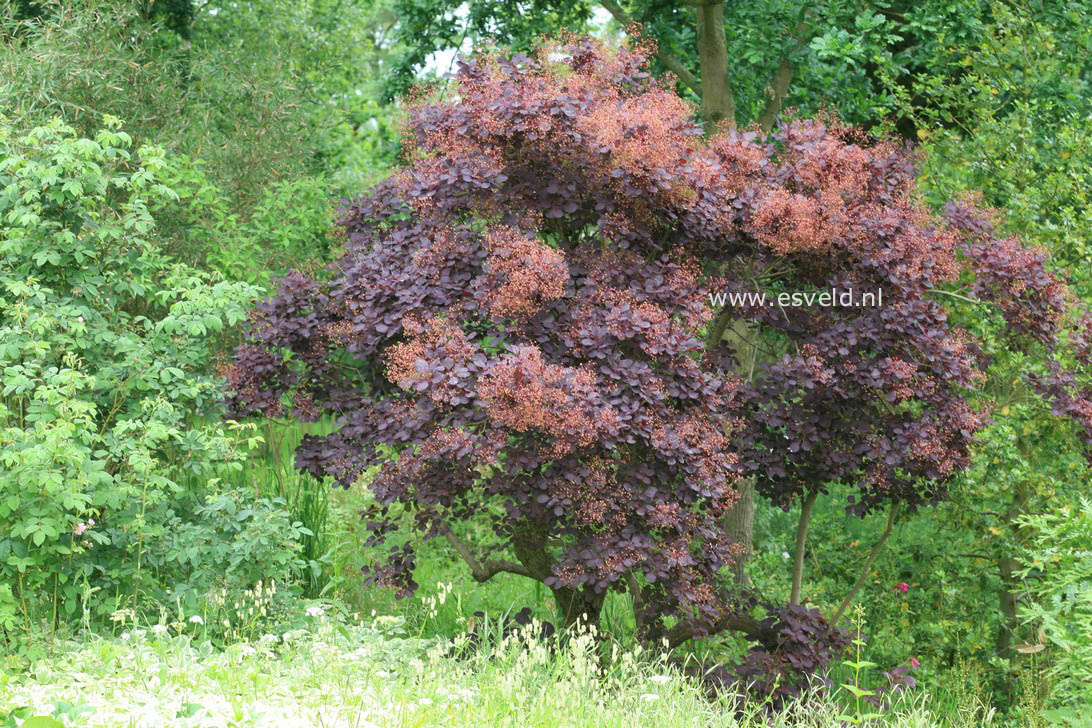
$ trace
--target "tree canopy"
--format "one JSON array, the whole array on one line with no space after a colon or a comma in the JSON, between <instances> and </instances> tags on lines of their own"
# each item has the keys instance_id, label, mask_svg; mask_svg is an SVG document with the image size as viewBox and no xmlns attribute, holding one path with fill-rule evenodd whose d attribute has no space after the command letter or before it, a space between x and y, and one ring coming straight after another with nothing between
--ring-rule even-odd
<instances>
[{"instance_id":1,"label":"tree canopy","mask_svg":"<svg viewBox=\"0 0 1092 728\"><path fill-rule=\"evenodd\" d=\"M1017 345L1054 350L1067 304L1064 286L1045 269L1043 254L994 235L987 213L958 202L938 219L916 198L914 156L894 142L871 142L834 119L793 120L768 136L727 128L704 139L695 106L649 75L647 46L613 49L584 37L522 54L486 54L460 63L454 94L419 100L411 109L405 142L407 166L344 209L347 253L322 280L290 274L275 297L258 309L229 374L237 413L337 419L335 433L305 438L296 455L299 466L350 487L370 468L379 468L370 485L378 504L368 524L379 542L395 529L392 506L408 507L424 535L449 539L480 581L506 571L539 580L552 589L567 623L596 618L607 590L629 590L643 635L672 645L727 629L740 629L759 643L735 675L762 675L788 693L828 659L842 638L816 613L792 603L763 623L746 614L758 600L722 574L738 552L718 522L735 501L739 478L755 476L760 491L781 505L812 496L834 481L854 484L853 511L934 503L969 461L969 444L988 419L977 389L987 364L979 341L949 319L948 300L996 306ZM849 307L713 306L709 291L829 290L882 290L883 305ZM413 592L414 549L408 543L392 545L390 560L368 569L369 579ZM487 520L516 560L486 558L460 535L461 523ZM768 350L743 363L724 335L733 324L757 327Z\"/></svg>"}]
</instances>

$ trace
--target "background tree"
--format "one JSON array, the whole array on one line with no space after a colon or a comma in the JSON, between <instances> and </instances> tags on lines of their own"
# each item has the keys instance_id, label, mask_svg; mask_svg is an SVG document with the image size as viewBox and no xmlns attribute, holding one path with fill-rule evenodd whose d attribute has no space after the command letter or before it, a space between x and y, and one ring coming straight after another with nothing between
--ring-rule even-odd
<instances>
[{"instance_id":1,"label":"background tree","mask_svg":"<svg viewBox=\"0 0 1092 728\"><path fill-rule=\"evenodd\" d=\"M39 623L63 631L67 619L95 626L119 608L159 610L160 604L212 614L232 606L207 601L215 586L241 598L261 580L275 579L281 589L269 617L300 593L317 594L331 579L324 526L329 488L292 472L290 448L278 446L294 430L264 421L261 432L220 425L222 382L214 367L236 334L230 324L261 289L240 282L264 284L290 266L315 267L330 259L334 197L365 187L395 158L394 110L379 107L377 80L386 64L390 15L382 6L332 2L197 3L185 38L145 1L49 0L31 18L14 3L0 4L0 175L0 328L5 334L0 399L0 522L3 581L14 585L15 611L0 602L0 626L16 618L21 630L6 642L13 666L40 647Z\"/></svg>"},{"instance_id":2,"label":"background tree","mask_svg":"<svg viewBox=\"0 0 1092 728\"><path fill-rule=\"evenodd\" d=\"M171 214L157 214L170 253L192 264L219 270L232 278L267 284L269 275L330 254L333 200L367 186L386 171L398 150L393 124L395 110L379 105L379 82L388 64L390 11L383 5L318 0L303 2L194 3L185 38L151 8L157 5L132 0L86 3L75 0L40 2L43 12L35 21L0 14L7 43L0 44L0 114L27 129L61 115L85 136L96 132L105 115L121 118L134 138L162 145L170 157L163 174L182 200L166 202Z\"/></svg>"},{"instance_id":3,"label":"background tree","mask_svg":"<svg viewBox=\"0 0 1092 728\"><path fill-rule=\"evenodd\" d=\"M897 128L902 135L916 140L918 129L967 127L982 99L954 90L979 72L969 67L967 49L981 46L1012 14L1025 15L1065 40L1055 50L1077 63L1088 56L1080 18L1089 10L1086 2L976 0L866 3L853 0L815 4L792 0L770 0L758 3L724 2L683 3L646 0L535 2L517 6L499 2L473 2L466 11L455 0L397 0L398 32L404 47L387 88L393 97L410 87L432 53L492 41L517 50L528 50L539 36L565 28L585 30L609 18L622 30L639 23L642 35L657 41L656 72L672 71L682 82L684 95L701 100L707 116L731 119L739 123L765 122L787 105L810 113L822 108L835 109L844 120L868 127ZM1046 93L1053 87L1053 77L1026 76ZM1012 58L1009 70L1016 75L1031 69L1023 58Z\"/></svg>"}]
</instances>

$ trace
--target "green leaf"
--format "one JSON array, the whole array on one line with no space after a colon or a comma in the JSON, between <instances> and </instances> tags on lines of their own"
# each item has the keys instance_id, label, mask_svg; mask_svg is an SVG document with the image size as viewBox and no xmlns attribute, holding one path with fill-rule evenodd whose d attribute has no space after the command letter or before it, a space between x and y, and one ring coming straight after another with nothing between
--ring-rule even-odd
<instances>
[{"instance_id":1,"label":"green leaf","mask_svg":"<svg viewBox=\"0 0 1092 728\"><path fill-rule=\"evenodd\" d=\"M22 724L22 728L65 728L64 724L54 718L47 716L36 716L25 720Z\"/></svg>"},{"instance_id":2,"label":"green leaf","mask_svg":"<svg viewBox=\"0 0 1092 728\"><path fill-rule=\"evenodd\" d=\"M854 685L846 683L841 686L858 698L869 696L874 696L876 693L872 691L861 689Z\"/></svg>"}]
</instances>

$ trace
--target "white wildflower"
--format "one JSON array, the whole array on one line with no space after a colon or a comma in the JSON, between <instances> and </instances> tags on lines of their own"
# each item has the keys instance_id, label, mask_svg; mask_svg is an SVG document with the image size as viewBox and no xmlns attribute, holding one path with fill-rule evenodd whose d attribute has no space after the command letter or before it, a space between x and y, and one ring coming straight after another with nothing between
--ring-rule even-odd
<instances>
[{"instance_id":1,"label":"white wildflower","mask_svg":"<svg viewBox=\"0 0 1092 728\"><path fill-rule=\"evenodd\" d=\"M169 631L167 626L164 624L156 624L151 627L152 633L158 636L164 635Z\"/></svg>"},{"instance_id":2,"label":"white wildflower","mask_svg":"<svg viewBox=\"0 0 1092 728\"><path fill-rule=\"evenodd\" d=\"M654 675L649 678L651 682L659 684L665 684L669 683L672 679L670 675Z\"/></svg>"},{"instance_id":3,"label":"white wildflower","mask_svg":"<svg viewBox=\"0 0 1092 728\"><path fill-rule=\"evenodd\" d=\"M203 625L205 620L199 615L192 615L188 620L191 624Z\"/></svg>"},{"instance_id":4,"label":"white wildflower","mask_svg":"<svg viewBox=\"0 0 1092 728\"><path fill-rule=\"evenodd\" d=\"M647 693L640 696L643 701L648 702L653 702L659 699L658 695L650 693Z\"/></svg>"},{"instance_id":5,"label":"white wildflower","mask_svg":"<svg viewBox=\"0 0 1092 728\"><path fill-rule=\"evenodd\" d=\"M314 618L319 618L325 615L325 612L322 607L318 606L307 607L306 612L307 616Z\"/></svg>"}]
</instances>

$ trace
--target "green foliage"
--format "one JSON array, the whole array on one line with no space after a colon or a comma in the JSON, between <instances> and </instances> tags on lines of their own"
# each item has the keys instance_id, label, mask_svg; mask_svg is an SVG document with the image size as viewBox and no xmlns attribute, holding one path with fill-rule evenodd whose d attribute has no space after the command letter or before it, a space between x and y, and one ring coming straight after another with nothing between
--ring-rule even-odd
<instances>
[{"instance_id":1,"label":"green foliage","mask_svg":"<svg viewBox=\"0 0 1092 728\"><path fill-rule=\"evenodd\" d=\"M146 560L150 544L164 538L174 526L168 517L181 477L210 478L217 467L241 467L230 425L201 425L200 418L218 413L222 380L209 374L211 345L218 334L241 321L257 290L248 285L228 282L173 261L161 252L149 207L174 195L158 178L164 163L163 150L147 146L133 153L129 136L114 121L90 139L57 121L20 135L7 123L0 126L0 460L0 582L13 585L23 616L29 622L31 600L71 615L95 593L95 611L108 611L151 586Z\"/></svg>"},{"instance_id":2,"label":"green foliage","mask_svg":"<svg viewBox=\"0 0 1092 728\"><path fill-rule=\"evenodd\" d=\"M322 425L303 426L270 420L265 422L262 435L252 434L247 438L251 454L244 469L219 467L214 483L190 478L183 483L186 496L177 502L179 523L194 530L194 534L171 539L171 546L162 550L162 560L179 565L196 557L205 570L197 577L184 568L175 583L190 582L189 594L199 594L228 585L238 590L254 584L257 578L276 579L281 585L298 585L305 596L318 597L326 592L333 576L332 520L330 516L330 484L294 469L294 449L305 433L324 430ZM209 552L189 546L191 540L203 541L221 554L219 561L209 558ZM260 574L253 564L269 564ZM346 513L345 518L356 520L357 513ZM176 595L188 592L175 586Z\"/></svg>"},{"instance_id":3,"label":"green foliage","mask_svg":"<svg viewBox=\"0 0 1092 728\"><path fill-rule=\"evenodd\" d=\"M928 198L936 204L963 194L978 196L1001 211L1005 227L1047 250L1055 266L1064 270L1075 292L1087 300L1092 289L1088 263L1092 250L1092 230L1086 222L1092 154L1092 100L1087 91L1087 57L1092 44L1085 3L989 3L990 22L949 49L960 69L959 74L922 79L941 102L931 111L909 111L907 99L899 101L921 130L926 152L923 178ZM994 650L977 656L992 672L994 691L1002 707L1015 703L1037 656L1021 653L1021 646L1039 643L1033 627L1016 619L1022 596L1037 586L1018 574L1018 558L1033 546L1027 518L1047 517L1076 504L1077 495L1087 491L1088 472L1083 455L1073 444L1071 427L1052 416L1046 406L1028 390L1016 372L1036 365L1017 352L995 360L990 369L989 389L998 401L993 425L981 435L974 466L962 477L956 500L944 515L960 537L948 553L966 553L961 570L976 604L986 605L981 622L995 633ZM960 313L968 327L989 337L997 335L998 322L974 307ZM920 621L934 621L935 614L929 611Z\"/></svg>"},{"instance_id":4,"label":"green foliage","mask_svg":"<svg viewBox=\"0 0 1092 728\"><path fill-rule=\"evenodd\" d=\"M108 115L124 119L127 131L143 143L161 145L170 155L161 174L182 200L156 200L161 235L172 255L200 267L211 267L234 279L265 283L269 277L328 254L332 199L368 187L391 164L398 147L392 123L396 112L375 103L387 53L383 11L334 0L266 0L251 3L195 5L186 40L162 22L162 13L148 12L149 3L125 0L88 3L75 0L49 0L41 17L33 22L0 15L0 34L12 41L0 44L0 113L28 128L59 116L84 136L93 135Z\"/></svg>"},{"instance_id":5,"label":"green foliage","mask_svg":"<svg viewBox=\"0 0 1092 728\"><path fill-rule=\"evenodd\" d=\"M322 176L294 178L270 185L248 215L241 215L235 201L209 179L201 163L177 156L166 161L163 170L164 181L177 193L177 199L164 201L153 211L165 222L164 232L169 252L194 266L218 271L228 278L268 287L273 276L291 269L312 270L330 262L337 248L332 231L334 207L330 199L330 185Z\"/></svg>"},{"instance_id":6,"label":"green foliage","mask_svg":"<svg viewBox=\"0 0 1092 728\"><path fill-rule=\"evenodd\" d=\"M219 725L336 726L510 726L612 728L645 725L661 728L830 728L844 726L836 702L817 692L775 714L727 696L712 701L699 685L655 652L627 649L585 633L569 640L527 645L518 635L496 640L462 660L451 656L452 642L406 637L401 619L384 614L362 620L314 610L301 627L216 649L191 623L127 623L121 638L90 636L61 642L48 666L0 680L0 727L7 709L22 716L50 714L70 725L110 728L129 724L175 726ZM916 697L898 699L881 724L893 728L986 728L998 724L991 716L965 715Z\"/></svg>"},{"instance_id":7,"label":"green foliage","mask_svg":"<svg viewBox=\"0 0 1092 728\"><path fill-rule=\"evenodd\" d=\"M1092 31L1082 19L1089 11L1082 3L1037 3L1014 5L990 3L997 21L983 29L972 46L959 47L961 73L955 78L937 79L935 85L949 100L967 105L971 112L958 119L949 112L933 117L917 117L925 138L928 153L923 177L931 199L938 203L971 190L981 194L987 203L1003 210L1008 228L1049 250L1056 264L1072 272L1072 284L1086 297L1092 290L1089 263L1092 258L1092 228L1085 221L1092 182L1092 99L1087 90L1087 59L1092 50Z\"/></svg>"},{"instance_id":8,"label":"green foliage","mask_svg":"<svg viewBox=\"0 0 1092 728\"><path fill-rule=\"evenodd\" d=\"M733 90L741 124L756 120L766 101L767 89L783 58L789 59L795 73L785 103L810 115L820 109L831 109L855 124L895 130L914 139L920 129L974 127L984 101L1007 98L993 86L983 98L973 86L996 70L1047 87L1059 76L1039 74L1038 58L1054 55L1072 61L1087 54L1087 23L1082 21L1089 9L1086 0L1013 2L1001 0L838 0L818 4L796 0L765 0L750 3L724 2L725 34ZM605 16L606 5L619 5L647 34L691 72L700 76L694 11L685 4L656 0L622 0L617 3L539 1L517 5L500 2L473 2L467 13L459 0L401 0L395 4L400 19L395 31L403 42L387 86L389 95L403 92L435 52L493 41L523 51L540 35L554 35L562 28L583 31ZM1007 52L996 67L977 61L983 52L991 53L996 39L1010 34L1015 16L1024 16L1051 37L1030 54ZM622 31L615 21L610 29Z\"/></svg>"},{"instance_id":9,"label":"green foliage","mask_svg":"<svg viewBox=\"0 0 1092 728\"><path fill-rule=\"evenodd\" d=\"M558 2L554 0L531 0L517 5L503 0L480 0L467 4L450 0L389 0L376 5L386 5L398 21L391 26L400 41L392 59L391 73L384 79L384 98L389 101L405 93L420 81L426 64L438 51L466 51L468 43L473 47L488 39L520 51L529 51L541 36L555 34L560 30L582 31L587 29L594 4L583 2ZM441 75L449 72L447 68L430 70Z\"/></svg>"},{"instance_id":10,"label":"green foliage","mask_svg":"<svg viewBox=\"0 0 1092 728\"><path fill-rule=\"evenodd\" d=\"M1031 598L1020 615L1037 629L1043 643L1029 645L1026 650L1038 650L1044 643L1053 683L1053 700L1060 706L1087 706L1092 703L1092 500L1082 496L1075 506L1065 505L1051 511L1023 517L1020 524L1029 532L1029 545L1020 555L1021 573Z\"/></svg>"},{"instance_id":11,"label":"green foliage","mask_svg":"<svg viewBox=\"0 0 1092 728\"><path fill-rule=\"evenodd\" d=\"M303 537L313 535L301 522L291 520L286 502L280 499L247 498L241 492L229 490L208 495L189 519L176 515L166 524L168 528L162 540L153 545L150 556L171 573L183 577L171 584L172 596L180 598L225 584L237 589L265 580L273 580L282 584L289 583L307 567L301 556Z\"/></svg>"},{"instance_id":12,"label":"green foliage","mask_svg":"<svg viewBox=\"0 0 1092 728\"><path fill-rule=\"evenodd\" d=\"M862 676L879 665L863 659L862 654L867 642L862 638L863 610L858 607L855 619L856 635L852 642L854 653L854 659L843 661L843 665L853 672L852 682L846 682L839 687L850 695L853 706L853 713L844 712L838 716L838 720L843 720L852 725L859 725L871 723L882 718L882 714L873 709L869 709L867 701L862 706L862 699L873 698L877 697L878 693L863 686Z\"/></svg>"}]
</instances>

